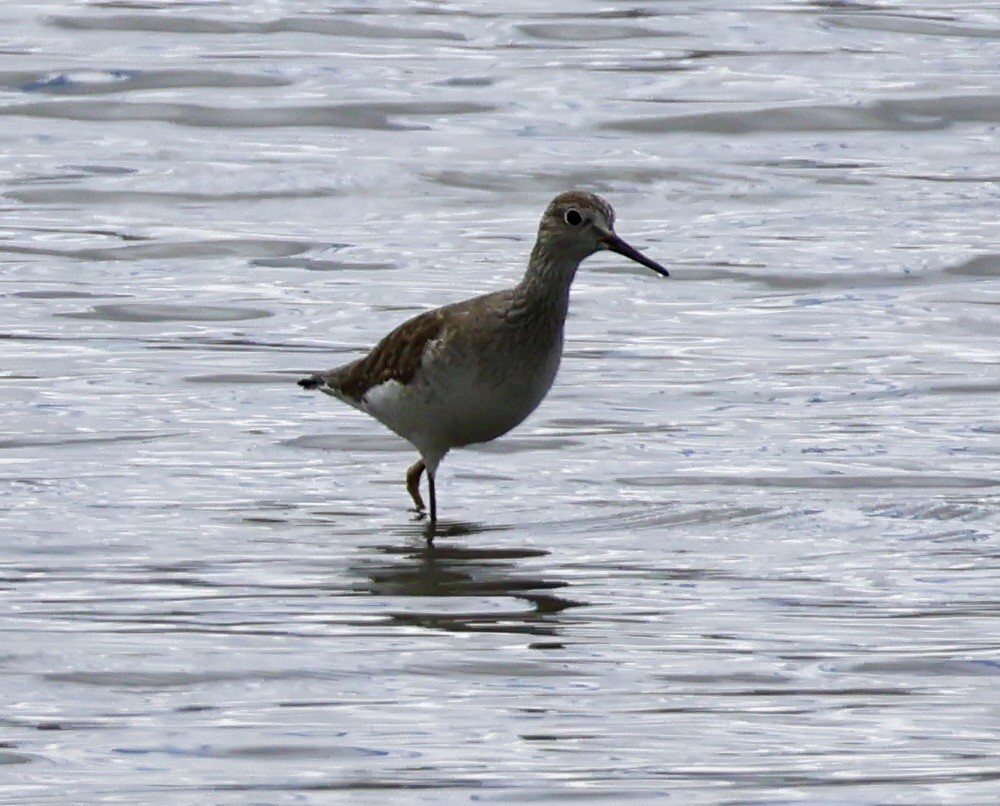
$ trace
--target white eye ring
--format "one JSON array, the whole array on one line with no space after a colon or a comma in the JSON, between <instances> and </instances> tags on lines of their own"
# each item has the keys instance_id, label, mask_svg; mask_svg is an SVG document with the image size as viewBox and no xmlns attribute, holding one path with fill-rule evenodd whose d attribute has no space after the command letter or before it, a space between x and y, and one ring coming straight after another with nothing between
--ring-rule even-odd
<instances>
[{"instance_id":1,"label":"white eye ring","mask_svg":"<svg viewBox=\"0 0 1000 806\"><path fill-rule=\"evenodd\" d=\"M569 225L575 227L583 223L584 219L583 215L575 208L571 208L564 213L564 221Z\"/></svg>"}]
</instances>

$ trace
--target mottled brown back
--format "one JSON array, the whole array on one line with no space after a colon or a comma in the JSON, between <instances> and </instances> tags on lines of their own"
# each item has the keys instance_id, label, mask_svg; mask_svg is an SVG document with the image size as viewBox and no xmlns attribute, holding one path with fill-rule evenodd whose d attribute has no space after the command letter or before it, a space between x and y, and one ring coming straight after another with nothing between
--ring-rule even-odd
<instances>
[{"instance_id":1,"label":"mottled brown back","mask_svg":"<svg viewBox=\"0 0 1000 806\"><path fill-rule=\"evenodd\" d=\"M424 350L428 342L438 337L444 322L442 310L433 310L410 319L389 333L363 358L342 367L330 371L322 376L322 382L343 394L359 401L371 387L392 380L405 384L410 382L420 365Z\"/></svg>"}]
</instances>

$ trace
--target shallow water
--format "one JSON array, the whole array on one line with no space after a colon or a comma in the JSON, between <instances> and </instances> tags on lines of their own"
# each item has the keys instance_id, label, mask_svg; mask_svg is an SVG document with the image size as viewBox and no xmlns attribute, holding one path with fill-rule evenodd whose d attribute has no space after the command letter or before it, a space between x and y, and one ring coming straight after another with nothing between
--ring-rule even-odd
<instances>
[{"instance_id":1,"label":"shallow water","mask_svg":"<svg viewBox=\"0 0 1000 806\"><path fill-rule=\"evenodd\" d=\"M661 3L615 6L396 3L48 3L4 7L0 56L0 407L2 689L0 798L7 802L253 802L676 801L682 803L989 803L999 799L1000 530L1000 251L997 246L1000 19L992 3L898 5ZM450 455L440 473L441 536L429 550L402 483L414 451L358 413L293 385L300 374L349 360L409 314L515 281L548 198L574 185L600 191L617 206L619 234L672 269L668 281L610 255L590 259L576 279L564 367L550 397L525 425L499 442Z\"/></svg>"}]
</instances>

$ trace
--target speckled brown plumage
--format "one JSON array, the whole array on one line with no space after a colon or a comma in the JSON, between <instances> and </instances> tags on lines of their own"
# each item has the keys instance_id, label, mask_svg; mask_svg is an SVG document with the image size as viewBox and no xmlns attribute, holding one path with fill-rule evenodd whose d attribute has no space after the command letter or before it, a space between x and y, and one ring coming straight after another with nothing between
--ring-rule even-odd
<instances>
[{"instance_id":1,"label":"speckled brown plumage","mask_svg":"<svg viewBox=\"0 0 1000 806\"><path fill-rule=\"evenodd\" d=\"M445 319L442 309L425 312L405 322L385 336L365 357L339 368L312 376L299 382L305 389L326 385L355 400L360 400L371 387L393 380L405 384L410 382L420 365L427 342L437 337L441 331Z\"/></svg>"}]
</instances>

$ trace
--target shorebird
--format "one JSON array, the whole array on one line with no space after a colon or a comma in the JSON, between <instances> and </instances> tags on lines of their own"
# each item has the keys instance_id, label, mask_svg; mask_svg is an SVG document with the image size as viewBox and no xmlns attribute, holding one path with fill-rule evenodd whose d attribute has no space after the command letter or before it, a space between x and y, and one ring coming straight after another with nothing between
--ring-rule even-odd
<instances>
[{"instance_id":1,"label":"shorebird","mask_svg":"<svg viewBox=\"0 0 1000 806\"><path fill-rule=\"evenodd\" d=\"M561 193L546 207L524 276L516 286L452 304L417 315L391 331L363 358L298 381L305 389L318 389L368 414L413 445L422 457L406 472L406 486L419 513L426 511L420 492L420 478L426 470L430 503L428 542L432 542L437 521L435 478L440 463L450 449L490 441L510 431L534 411L552 386L560 363L571 284L582 261L600 250L611 250L667 277L669 272L618 237L613 230L614 212L609 202L594 194L578 190Z\"/></svg>"}]
</instances>

